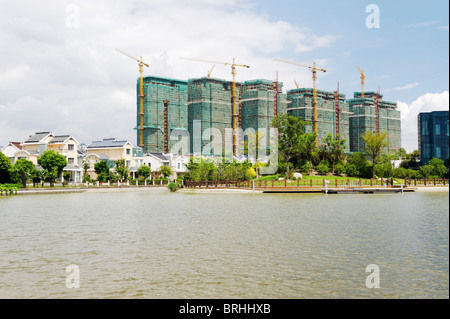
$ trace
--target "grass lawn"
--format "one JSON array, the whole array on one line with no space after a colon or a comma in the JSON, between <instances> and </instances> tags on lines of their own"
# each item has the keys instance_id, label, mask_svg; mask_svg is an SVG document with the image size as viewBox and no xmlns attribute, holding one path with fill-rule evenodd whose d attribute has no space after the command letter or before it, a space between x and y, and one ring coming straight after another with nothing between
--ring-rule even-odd
<instances>
[{"instance_id":1,"label":"grass lawn","mask_svg":"<svg viewBox=\"0 0 450 319\"><path fill-rule=\"evenodd\" d=\"M295 186L299 184L301 186L310 186L312 181L312 186L323 186L323 180L330 181L329 186L335 186L337 181L338 185L341 185L345 183L350 182L350 184L355 184L359 182L360 178L356 177L336 176L329 175L325 176L315 175L305 175L300 181L294 180L286 182L287 186ZM272 175L270 176L264 176L259 179L254 179L255 185L259 185L260 179L263 186L266 181L268 186L272 186L272 179L274 182L274 186L285 186L285 180L278 181L280 175ZM405 181L402 179L394 179L394 184L401 185ZM361 179L362 185L370 185L370 179ZM373 180L373 185L381 185L381 181L377 180Z\"/></svg>"}]
</instances>

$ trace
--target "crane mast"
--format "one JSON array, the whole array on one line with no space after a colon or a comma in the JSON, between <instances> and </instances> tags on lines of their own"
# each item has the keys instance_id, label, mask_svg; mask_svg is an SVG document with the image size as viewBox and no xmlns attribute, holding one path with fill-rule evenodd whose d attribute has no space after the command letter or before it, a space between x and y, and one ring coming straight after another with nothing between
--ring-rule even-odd
<instances>
[{"instance_id":1,"label":"crane mast","mask_svg":"<svg viewBox=\"0 0 450 319\"><path fill-rule=\"evenodd\" d=\"M231 66L232 74L232 120L233 132L235 132L238 126L238 119L239 115L237 111L237 107L236 103L237 99L236 88L236 67L251 68L247 65L236 64L234 57L232 63L226 62L219 62L210 60L200 59L184 58L180 58L182 59L195 61L199 62L203 62L217 64L221 64L227 66ZM233 134L233 155L236 155L236 136L237 135Z\"/></svg>"},{"instance_id":2,"label":"crane mast","mask_svg":"<svg viewBox=\"0 0 450 319\"><path fill-rule=\"evenodd\" d=\"M364 72L359 68L361 67L357 66L359 71L361 75L361 88L362 86L361 94L361 98L364 98L364 91L365 77Z\"/></svg>"},{"instance_id":3,"label":"crane mast","mask_svg":"<svg viewBox=\"0 0 450 319\"><path fill-rule=\"evenodd\" d=\"M131 55L119 49L115 50L125 55L138 62L139 64L139 71L140 75L139 84L139 88L140 110L139 114L140 118L140 124L138 128L139 132L139 147L144 147L144 97L145 97L143 89L143 74L144 66L149 67L149 65L143 61L142 55L139 60L138 59Z\"/></svg>"},{"instance_id":4,"label":"crane mast","mask_svg":"<svg viewBox=\"0 0 450 319\"><path fill-rule=\"evenodd\" d=\"M318 140L317 133L317 94L316 85L317 75L317 71L326 72L326 70L325 69L317 68L316 66L316 62L314 62L313 66L310 66L291 61L276 58L273 60L286 63L304 67L308 68L312 71L313 85L313 122L314 132L316 135L316 145Z\"/></svg>"}]
</instances>

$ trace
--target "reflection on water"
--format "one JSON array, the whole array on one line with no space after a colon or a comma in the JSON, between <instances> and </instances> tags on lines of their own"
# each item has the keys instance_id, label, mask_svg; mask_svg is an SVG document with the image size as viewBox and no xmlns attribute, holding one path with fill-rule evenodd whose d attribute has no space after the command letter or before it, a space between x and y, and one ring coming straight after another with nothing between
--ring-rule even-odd
<instances>
[{"instance_id":1,"label":"reflection on water","mask_svg":"<svg viewBox=\"0 0 450 319\"><path fill-rule=\"evenodd\" d=\"M165 190L146 191L0 197L0 298L449 298L449 193L415 193L375 195L231 194L203 194L171 193ZM80 289L66 288L66 267L72 264L78 265L80 270ZM380 269L380 289L366 288L366 267L375 263Z\"/></svg>"}]
</instances>

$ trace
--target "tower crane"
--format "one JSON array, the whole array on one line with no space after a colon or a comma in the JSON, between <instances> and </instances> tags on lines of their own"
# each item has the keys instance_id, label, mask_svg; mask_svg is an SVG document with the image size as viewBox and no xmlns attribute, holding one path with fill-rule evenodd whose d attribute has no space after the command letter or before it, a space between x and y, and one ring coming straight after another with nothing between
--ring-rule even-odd
<instances>
[{"instance_id":1,"label":"tower crane","mask_svg":"<svg viewBox=\"0 0 450 319\"><path fill-rule=\"evenodd\" d=\"M365 77L364 72L359 68L361 67L357 66L359 71L361 74L361 83L362 89L361 94L361 98L364 98L364 89Z\"/></svg>"},{"instance_id":2,"label":"tower crane","mask_svg":"<svg viewBox=\"0 0 450 319\"><path fill-rule=\"evenodd\" d=\"M237 128L238 124L238 116L236 102L237 99L236 94L236 67L240 67L249 68L251 67L247 65L236 64L235 59L234 57L232 62L220 62L208 60L200 59L184 58L180 58L182 59L195 61L200 62L212 63L216 64L220 64L228 66L231 66L232 72L232 118L233 130L234 132ZM237 135L233 134L233 155L236 155L236 136Z\"/></svg>"},{"instance_id":3,"label":"tower crane","mask_svg":"<svg viewBox=\"0 0 450 319\"><path fill-rule=\"evenodd\" d=\"M294 78L294 82L297 89L299 89L299 85L295 79Z\"/></svg>"},{"instance_id":4,"label":"tower crane","mask_svg":"<svg viewBox=\"0 0 450 319\"><path fill-rule=\"evenodd\" d=\"M140 134L139 135L139 146L143 148L144 146L144 101L143 80L143 68L144 66L149 67L149 65L143 61L142 55L139 60L138 59L131 55L119 49L115 50L125 55L138 62L139 68L140 77L139 84L140 90L139 94L140 102L140 114L139 112L140 120L140 125L138 129Z\"/></svg>"},{"instance_id":5,"label":"tower crane","mask_svg":"<svg viewBox=\"0 0 450 319\"><path fill-rule=\"evenodd\" d=\"M308 68L312 71L313 83L313 110L314 108L313 115L313 120L314 132L316 135L316 145L318 140L317 133L317 94L316 87L317 71L326 72L326 70L324 69L318 68L317 69L316 64L315 60L313 66L310 66L291 61L275 58L274 60L281 62L287 63L291 64Z\"/></svg>"},{"instance_id":6,"label":"tower crane","mask_svg":"<svg viewBox=\"0 0 450 319\"><path fill-rule=\"evenodd\" d=\"M212 72L215 66L215 64L213 64L213 65L209 71L208 72L207 77L210 78Z\"/></svg>"}]
</instances>

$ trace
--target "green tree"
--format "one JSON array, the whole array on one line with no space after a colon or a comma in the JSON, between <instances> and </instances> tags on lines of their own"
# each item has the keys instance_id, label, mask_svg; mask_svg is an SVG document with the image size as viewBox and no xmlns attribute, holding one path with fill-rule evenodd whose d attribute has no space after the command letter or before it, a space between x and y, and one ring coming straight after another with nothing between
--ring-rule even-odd
<instances>
[{"instance_id":1,"label":"green tree","mask_svg":"<svg viewBox=\"0 0 450 319\"><path fill-rule=\"evenodd\" d=\"M306 152L305 145L305 135L304 137L306 123L300 119L286 113L275 117L272 122L272 127L277 128L278 130L278 150L281 155L284 159L286 163L286 178L290 178L290 166L289 164L292 159L296 157L299 157Z\"/></svg>"},{"instance_id":2,"label":"green tree","mask_svg":"<svg viewBox=\"0 0 450 319\"><path fill-rule=\"evenodd\" d=\"M428 178L433 175L434 169L432 165L423 165L425 166L421 166L420 169L421 174L426 178Z\"/></svg>"},{"instance_id":3,"label":"green tree","mask_svg":"<svg viewBox=\"0 0 450 319\"><path fill-rule=\"evenodd\" d=\"M193 180L198 181L208 181L215 180L218 176L219 169L216 166L213 161L206 161L202 160L195 168L192 173Z\"/></svg>"},{"instance_id":4,"label":"green tree","mask_svg":"<svg viewBox=\"0 0 450 319\"><path fill-rule=\"evenodd\" d=\"M366 157L364 153L359 152L355 152L350 155L347 160L348 165L346 166L353 165L356 170L356 172L353 168L349 168L351 171L351 175L347 172L345 173L350 176L359 176L364 172L366 166L370 164Z\"/></svg>"},{"instance_id":5,"label":"green tree","mask_svg":"<svg viewBox=\"0 0 450 319\"><path fill-rule=\"evenodd\" d=\"M33 183L33 187L36 187L43 179L44 181L44 171L40 170L39 170L33 166L33 168L30 173L30 177Z\"/></svg>"},{"instance_id":6,"label":"green tree","mask_svg":"<svg viewBox=\"0 0 450 319\"><path fill-rule=\"evenodd\" d=\"M340 162L336 164L334 173L338 175L341 175L345 173L346 167L344 163L342 162Z\"/></svg>"},{"instance_id":7,"label":"green tree","mask_svg":"<svg viewBox=\"0 0 450 319\"><path fill-rule=\"evenodd\" d=\"M137 171L138 175L144 179L147 179L151 174L151 168L148 166L144 165L140 167L139 167Z\"/></svg>"},{"instance_id":8,"label":"green tree","mask_svg":"<svg viewBox=\"0 0 450 319\"><path fill-rule=\"evenodd\" d=\"M170 167L166 165L162 165L160 168L160 170L161 174L165 177L163 178L167 178L173 174L173 173Z\"/></svg>"},{"instance_id":9,"label":"green tree","mask_svg":"<svg viewBox=\"0 0 450 319\"><path fill-rule=\"evenodd\" d=\"M385 148L391 143L387 141L387 132L380 133L376 132L374 133L370 131L366 131L362 136L365 143L365 152L371 160L372 164L372 178L375 178L375 167L377 158L380 156L385 149Z\"/></svg>"},{"instance_id":10,"label":"green tree","mask_svg":"<svg viewBox=\"0 0 450 319\"><path fill-rule=\"evenodd\" d=\"M314 133L305 133L300 136L300 138L302 147L301 148L301 157L305 158L308 162L312 164L313 160L313 158L317 155L316 134Z\"/></svg>"},{"instance_id":11,"label":"green tree","mask_svg":"<svg viewBox=\"0 0 450 319\"><path fill-rule=\"evenodd\" d=\"M22 158L17 161L13 167L13 170L17 175L21 182L23 187L26 188L27 182L35 168L34 163L24 158Z\"/></svg>"},{"instance_id":12,"label":"green tree","mask_svg":"<svg viewBox=\"0 0 450 319\"><path fill-rule=\"evenodd\" d=\"M67 162L66 158L62 155L52 150L48 150L43 153L38 159L38 164L44 169L47 182L50 182L50 186L53 187L55 181L62 173L63 169L67 166Z\"/></svg>"},{"instance_id":13,"label":"green tree","mask_svg":"<svg viewBox=\"0 0 450 319\"><path fill-rule=\"evenodd\" d=\"M110 180L111 180L111 174L108 162L104 160L94 164L94 169L97 175L97 180L102 182L106 182Z\"/></svg>"},{"instance_id":14,"label":"green tree","mask_svg":"<svg viewBox=\"0 0 450 319\"><path fill-rule=\"evenodd\" d=\"M316 168L316 171L321 175L327 175L330 170L330 168L324 163L319 164Z\"/></svg>"},{"instance_id":15,"label":"green tree","mask_svg":"<svg viewBox=\"0 0 450 319\"><path fill-rule=\"evenodd\" d=\"M70 171L64 171L63 174L63 180L64 178L63 186L66 186L68 184L72 174L71 173Z\"/></svg>"},{"instance_id":16,"label":"green tree","mask_svg":"<svg viewBox=\"0 0 450 319\"><path fill-rule=\"evenodd\" d=\"M11 173L12 165L8 157L7 157L2 153L0 151L0 184L4 184L12 182L11 181Z\"/></svg>"},{"instance_id":17,"label":"green tree","mask_svg":"<svg viewBox=\"0 0 450 319\"><path fill-rule=\"evenodd\" d=\"M246 173L245 174L246 180L250 180L255 178L257 175L257 174L254 168L251 167L246 169Z\"/></svg>"},{"instance_id":18,"label":"green tree","mask_svg":"<svg viewBox=\"0 0 450 319\"><path fill-rule=\"evenodd\" d=\"M444 161L438 158L432 158L428 163L428 165L431 165L433 169L432 170L432 175L438 177L444 177L448 172L448 170L446 166Z\"/></svg>"},{"instance_id":19,"label":"green tree","mask_svg":"<svg viewBox=\"0 0 450 319\"><path fill-rule=\"evenodd\" d=\"M44 180L50 183L50 187L53 187L56 180L60 175L56 166L54 166L47 170L44 170Z\"/></svg>"},{"instance_id":20,"label":"green tree","mask_svg":"<svg viewBox=\"0 0 450 319\"><path fill-rule=\"evenodd\" d=\"M352 164L348 162L345 166L345 174L350 177L355 177L359 175L359 173L358 169L355 164Z\"/></svg>"},{"instance_id":21,"label":"green tree","mask_svg":"<svg viewBox=\"0 0 450 319\"><path fill-rule=\"evenodd\" d=\"M396 152L399 159L402 159L400 160L407 158L408 155L405 149L403 148L398 148L400 149Z\"/></svg>"},{"instance_id":22,"label":"green tree","mask_svg":"<svg viewBox=\"0 0 450 319\"><path fill-rule=\"evenodd\" d=\"M303 173L306 173L304 174L309 175L311 173L312 169L312 164L310 162L306 162L302 167L301 169Z\"/></svg>"},{"instance_id":23,"label":"green tree","mask_svg":"<svg viewBox=\"0 0 450 319\"><path fill-rule=\"evenodd\" d=\"M131 168L129 168L126 164L126 163L125 159L122 158L115 161L115 165L116 165L115 169L118 175L120 180L123 181L128 178Z\"/></svg>"},{"instance_id":24,"label":"green tree","mask_svg":"<svg viewBox=\"0 0 450 319\"><path fill-rule=\"evenodd\" d=\"M89 162L85 161L83 164L83 182L89 181L90 179L90 178L87 171L91 168L91 166Z\"/></svg>"},{"instance_id":25,"label":"green tree","mask_svg":"<svg viewBox=\"0 0 450 319\"><path fill-rule=\"evenodd\" d=\"M321 146L321 152L331 165L331 170L334 175L335 171L335 165L346 156L344 152L345 148L345 140L341 139L339 135L335 138L333 138L332 134L328 134L328 136L323 140L325 144Z\"/></svg>"}]
</instances>

